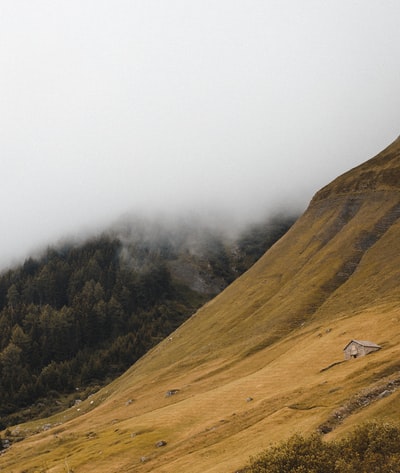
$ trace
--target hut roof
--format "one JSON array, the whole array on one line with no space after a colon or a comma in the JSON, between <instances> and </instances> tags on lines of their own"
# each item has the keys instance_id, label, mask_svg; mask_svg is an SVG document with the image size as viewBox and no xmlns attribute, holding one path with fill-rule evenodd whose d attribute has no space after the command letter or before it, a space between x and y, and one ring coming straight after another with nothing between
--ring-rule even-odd
<instances>
[{"instance_id":1,"label":"hut roof","mask_svg":"<svg viewBox=\"0 0 400 473\"><path fill-rule=\"evenodd\" d=\"M345 346L343 350L347 350L346 349L350 344L354 342L360 345L365 347L378 348L380 349L382 347L370 341L362 340L357 340L353 339Z\"/></svg>"}]
</instances>

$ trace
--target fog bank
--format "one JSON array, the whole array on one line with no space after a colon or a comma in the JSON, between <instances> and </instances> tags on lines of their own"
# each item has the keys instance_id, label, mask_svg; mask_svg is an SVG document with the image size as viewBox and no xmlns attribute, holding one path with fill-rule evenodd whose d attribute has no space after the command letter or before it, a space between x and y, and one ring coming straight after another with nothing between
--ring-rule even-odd
<instances>
[{"instance_id":1,"label":"fog bank","mask_svg":"<svg viewBox=\"0 0 400 473\"><path fill-rule=\"evenodd\" d=\"M237 222L252 221L280 207L303 210L315 192L338 175L375 155L398 136L400 119L400 31L397 24L400 13L400 3L374 0L356 1L235 0L105 1L84 0L27 2L23 0L3 0L0 9L0 159L2 174L0 213L3 224L0 240L0 268L40 247L64 237L91 234L108 226L122 215L134 212L143 215L199 215L220 222L222 214Z\"/></svg>"}]
</instances>

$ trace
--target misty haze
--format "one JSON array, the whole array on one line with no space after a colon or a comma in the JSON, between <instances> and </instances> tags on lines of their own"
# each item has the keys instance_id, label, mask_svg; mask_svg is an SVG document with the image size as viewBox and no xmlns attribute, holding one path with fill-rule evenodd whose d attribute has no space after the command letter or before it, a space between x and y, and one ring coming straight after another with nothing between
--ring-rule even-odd
<instances>
[{"instance_id":1,"label":"misty haze","mask_svg":"<svg viewBox=\"0 0 400 473\"><path fill-rule=\"evenodd\" d=\"M2 71L0 80L1 120L0 148L2 169L1 213L4 224L0 244L0 263L3 267L63 238L100 232L121 216L132 212L144 215L229 213L237 221L259 220L282 207L302 211L316 190L334 177L380 151L398 135L399 111L399 70L398 5L392 2L322 2L226 1L110 1L30 2L3 0L0 18L0 56Z\"/></svg>"}]
</instances>

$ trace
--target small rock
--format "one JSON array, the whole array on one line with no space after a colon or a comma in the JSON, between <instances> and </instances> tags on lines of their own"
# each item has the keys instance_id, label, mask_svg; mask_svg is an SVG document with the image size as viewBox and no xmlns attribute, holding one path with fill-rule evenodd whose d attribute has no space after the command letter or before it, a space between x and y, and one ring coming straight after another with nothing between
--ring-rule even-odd
<instances>
[{"instance_id":1,"label":"small rock","mask_svg":"<svg viewBox=\"0 0 400 473\"><path fill-rule=\"evenodd\" d=\"M181 390L177 389L172 389L167 391L165 397L169 397L174 395L178 393Z\"/></svg>"},{"instance_id":2,"label":"small rock","mask_svg":"<svg viewBox=\"0 0 400 473\"><path fill-rule=\"evenodd\" d=\"M167 442L163 440L156 442L155 447L159 448L160 447L166 446L167 444Z\"/></svg>"},{"instance_id":3,"label":"small rock","mask_svg":"<svg viewBox=\"0 0 400 473\"><path fill-rule=\"evenodd\" d=\"M333 429L329 426L325 425L321 425L319 428L319 432L323 434L327 434L331 432L332 430Z\"/></svg>"},{"instance_id":4,"label":"small rock","mask_svg":"<svg viewBox=\"0 0 400 473\"><path fill-rule=\"evenodd\" d=\"M2 440L0 441L2 444L2 449L6 449L10 447L10 441L7 439Z\"/></svg>"},{"instance_id":5,"label":"small rock","mask_svg":"<svg viewBox=\"0 0 400 473\"><path fill-rule=\"evenodd\" d=\"M246 402L250 402L254 400L253 399L252 397L247 397L246 400Z\"/></svg>"}]
</instances>

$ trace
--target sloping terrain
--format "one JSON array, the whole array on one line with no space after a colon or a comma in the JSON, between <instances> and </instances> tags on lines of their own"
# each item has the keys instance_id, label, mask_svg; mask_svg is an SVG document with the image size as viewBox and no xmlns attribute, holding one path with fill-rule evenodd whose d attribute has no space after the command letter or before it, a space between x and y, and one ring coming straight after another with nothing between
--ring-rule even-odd
<instances>
[{"instance_id":1,"label":"sloping terrain","mask_svg":"<svg viewBox=\"0 0 400 473\"><path fill-rule=\"evenodd\" d=\"M249 460L272 442L285 438L297 431L304 433L320 430L328 438L339 435L362 420L375 417L397 419L400 412L400 286L400 142L399 138L377 157L348 172L317 193L303 217L254 266L211 301L113 383L68 411L45 421L17 426L2 436L26 439L12 445L0 458L0 471L20 472L149 472L232 473L242 468ZM352 339L369 340L380 345L383 349L365 357L343 362L343 347Z\"/></svg>"},{"instance_id":2,"label":"sloping terrain","mask_svg":"<svg viewBox=\"0 0 400 473\"><path fill-rule=\"evenodd\" d=\"M119 225L113 225L108 231L82 242L67 242L46 250L40 257L27 259L24 264L0 273L0 430L20 422L46 417L69 407L74 401L77 385L81 397L114 380L149 350L178 327L200 307L218 293L248 268L289 229L295 219L282 214L233 233L220 225L212 227L195 218L188 222L180 220L123 219Z\"/></svg>"}]
</instances>

